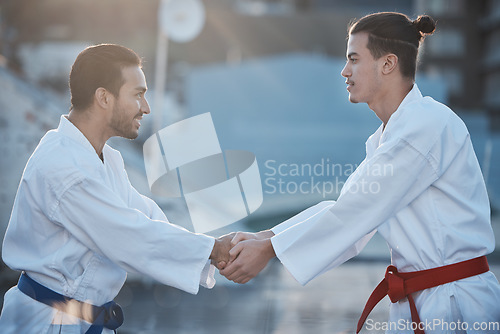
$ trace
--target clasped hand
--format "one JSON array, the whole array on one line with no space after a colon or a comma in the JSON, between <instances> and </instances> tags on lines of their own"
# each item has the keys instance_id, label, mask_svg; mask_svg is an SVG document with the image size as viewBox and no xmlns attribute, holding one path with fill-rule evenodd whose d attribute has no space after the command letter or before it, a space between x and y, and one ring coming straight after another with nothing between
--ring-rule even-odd
<instances>
[{"instance_id":1,"label":"clasped hand","mask_svg":"<svg viewBox=\"0 0 500 334\"><path fill-rule=\"evenodd\" d=\"M254 233L242 232L231 233L217 238L211 257L212 262L227 279L242 284L246 283L259 274L266 266L270 259L276 256L270 239L274 234L271 230Z\"/></svg>"}]
</instances>

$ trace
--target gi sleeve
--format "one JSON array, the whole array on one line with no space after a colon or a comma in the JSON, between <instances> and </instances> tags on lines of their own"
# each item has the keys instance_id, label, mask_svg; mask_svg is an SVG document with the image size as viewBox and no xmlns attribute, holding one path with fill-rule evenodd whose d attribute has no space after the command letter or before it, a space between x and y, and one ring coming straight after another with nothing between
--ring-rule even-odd
<instances>
[{"instance_id":1,"label":"gi sleeve","mask_svg":"<svg viewBox=\"0 0 500 334\"><path fill-rule=\"evenodd\" d=\"M432 155L428 153L424 155L403 139L398 139L393 142L387 142L381 145L373 156L357 170L336 203L327 207L284 230L276 229L279 233L271 238L276 255L298 282L304 285L312 279L329 269L339 265L350 255L357 254L378 227L401 209L405 207L435 181L438 177Z\"/></svg>"},{"instance_id":2,"label":"gi sleeve","mask_svg":"<svg viewBox=\"0 0 500 334\"><path fill-rule=\"evenodd\" d=\"M300 234L302 229L306 229L311 220L314 220L326 212L324 211L330 210L335 205L336 201L323 201L303 211L271 229L275 235L280 233L293 226L300 225L295 228L295 232ZM376 232L376 229L363 237L350 247L348 248L318 274L319 275L329 270L334 268L360 253Z\"/></svg>"},{"instance_id":3,"label":"gi sleeve","mask_svg":"<svg viewBox=\"0 0 500 334\"><path fill-rule=\"evenodd\" d=\"M214 238L200 234L192 233L183 228L165 221L152 219L143 212L128 205L113 191L101 182L91 178L84 178L78 180L65 191L58 200L57 205L52 211L50 218L56 223L61 225L76 238L91 250L108 258L128 271L134 271L147 275L164 284L172 286L193 294L198 293L202 272L208 277L210 269L205 267L214 245ZM206 286L214 283L207 281Z\"/></svg>"},{"instance_id":4,"label":"gi sleeve","mask_svg":"<svg viewBox=\"0 0 500 334\"><path fill-rule=\"evenodd\" d=\"M126 181L129 186L129 194L128 198L130 207L135 208L144 213L153 220L159 220L163 221L168 222L168 219L165 214L157 204L153 200L148 197L141 194L131 185L128 179L125 174ZM207 259L205 266L202 271L200 278L200 285L206 288L212 288L215 284L215 266L211 265L211 261Z\"/></svg>"}]
</instances>

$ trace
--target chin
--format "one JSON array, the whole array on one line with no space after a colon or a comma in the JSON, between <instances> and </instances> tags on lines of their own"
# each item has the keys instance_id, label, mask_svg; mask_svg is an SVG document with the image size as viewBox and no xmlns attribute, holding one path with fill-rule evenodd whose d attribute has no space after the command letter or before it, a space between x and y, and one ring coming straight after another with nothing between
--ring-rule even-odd
<instances>
[{"instance_id":1,"label":"chin","mask_svg":"<svg viewBox=\"0 0 500 334\"><path fill-rule=\"evenodd\" d=\"M122 137L128 139L134 139L138 137L138 132L131 132L129 133L123 134Z\"/></svg>"},{"instance_id":2,"label":"chin","mask_svg":"<svg viewBox=\"0 0 500 334\"><path fill-rule=\"evenodd\" d=\"M349 101L352 103L359 103L359 100L358 100L354 97L350 95L349 97Z\"/></svg>"}]
</instances>

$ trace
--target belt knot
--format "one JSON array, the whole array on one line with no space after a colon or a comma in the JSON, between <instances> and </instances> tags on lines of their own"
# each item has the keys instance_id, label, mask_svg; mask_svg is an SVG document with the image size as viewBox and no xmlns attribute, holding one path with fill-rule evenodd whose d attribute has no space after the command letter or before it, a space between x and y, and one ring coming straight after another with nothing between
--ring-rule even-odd
<instances>
[{"instance_id":1,"label":"belt knot","mask_svg":"<svg viewBox=\"0 0 500 334\"><path fill-rule=\"evenodd\" d=\"M395 303L400 300L407 296L405 289L405 282L403 278L398 275L397 267L391 265L387 268L385 276L386 281L388 285L388 291L387 293L392 303Z\"/></svg>"}]
</instances>

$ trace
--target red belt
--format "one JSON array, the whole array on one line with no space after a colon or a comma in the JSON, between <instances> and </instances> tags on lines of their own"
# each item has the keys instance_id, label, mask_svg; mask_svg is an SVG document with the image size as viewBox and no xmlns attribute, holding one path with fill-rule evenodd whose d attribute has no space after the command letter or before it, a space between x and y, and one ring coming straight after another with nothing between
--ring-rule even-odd
<instances>
[{"instance_id":1,"label":"red belt","mask_svg":"<svg viewBox=\"0 0 500 334\"><path fill-rule=\"evenodd\" d=\"M418 324L415 328L415 334L425 334L420 325L420 319L415 304L412 293L469 277L478 275L489 271L489 266L485 255L477 258L449 265L426 270L411 272L399 273L396 267L392 265L388 267L384 278L374 290L368 300L361 316L358 322L357 333L359 333L366 319L377 303L387 295L389 295L391 302L394 303L406 297L409 301L412 319L412 322Z\"/></svg>"}]
</instances>

